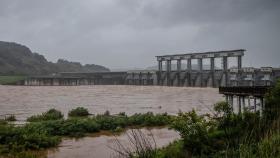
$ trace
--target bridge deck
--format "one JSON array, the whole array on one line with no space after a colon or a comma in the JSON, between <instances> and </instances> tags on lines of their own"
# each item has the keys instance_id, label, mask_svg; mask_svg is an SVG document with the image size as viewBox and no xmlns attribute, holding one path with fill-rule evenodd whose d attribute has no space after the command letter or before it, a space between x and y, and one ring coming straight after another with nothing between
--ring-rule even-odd
<instances>
[{"instance_id":1,"label":"bridge deck","mask_svg":"<svg viewBox=\"0 0 280 158\"><path fill-rule=\"evenodd\" d=\"M245 96L251 96L264 97L264 95L268 92L271 87L269 86L252 86L254 87L249 86L249 87L242 86L240 87L219 87L219 93L221 94L228 95Z\"/></svg>"}]
</instances>

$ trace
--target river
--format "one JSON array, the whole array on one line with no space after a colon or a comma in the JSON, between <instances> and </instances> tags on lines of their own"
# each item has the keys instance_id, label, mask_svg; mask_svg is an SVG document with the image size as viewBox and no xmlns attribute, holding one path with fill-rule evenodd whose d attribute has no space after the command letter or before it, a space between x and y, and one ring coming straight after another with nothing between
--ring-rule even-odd
<instances>
[{"instance_id":1,"label":"river","mask_svg":"<svg viewBox=\"0 0 280 158\"><path fill-rule=\"evenodd\" d=\"M136 113L142 113L147 112L176 114L180 111L188 111L195 109L200 113L204 113L211 112L212 106L215 102L222 100L222 95L218 94L218 89L212 88L169 87L161 86L128 86L118 85L72 86L0 86L0 117L9 114L14 114L20 123L24 123L27 117L44 112L51 108L55 108L63 112L66 117L68 112L68 111L76 107L81 106L87 108L91 114L104 113L107 109L112 114L124 112L129 115ZM96 157L111 157L112 150L107 147L111 144L114 137L101 135L103 136L87 137L78 140L70 139L64 139L58 148L54 150L48 150L48 158L69 157L87 157L91 156ZM176 139L179 137L178 133L165 129L153 129L152 132L159 145L157 146L163 146ZM118 137L121 139L126 139L124 134Z\"/></svg>"}]
</instances>

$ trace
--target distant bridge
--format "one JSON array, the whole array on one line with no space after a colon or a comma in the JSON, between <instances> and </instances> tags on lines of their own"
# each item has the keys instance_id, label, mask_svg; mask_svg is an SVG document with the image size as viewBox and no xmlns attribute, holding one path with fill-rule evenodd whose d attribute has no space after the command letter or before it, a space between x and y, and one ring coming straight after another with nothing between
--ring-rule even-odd
<instances>
[{"instance_id":1,"label":"distant bridge","mask_svg":"<svg viewBox=\"0 0 280 158\"><path fill-rule=\"evenodd\" d=\"M218 51L197 53L181 54L170 55L156 56L158 63L158 70L150 71L146 70L140 71L116 72L81 73L68 72L64 72L51 76L31 76L25 80L24 85L37 86L55 86L62 85L66 86L87 85L152 85L175 86L198 87L243 86L268 86L273 85L278 78L280 78L280 68L264 67L260 68L246 67L242 67L242 58L244 55L245 49L239 49L235 50ZM237 58L237 64L236 68L228 68L228 58ZM222 69L216 69L215 64L215 58L222 58ZM204 70L203 67L203 59L210 59L210 69ZM198 65L198 69L193 69L192 64L193 60L197 60ZM182 61L187 61L187 69L182 69ZM176 70L171 70L172 62L176 60ZM163 70L163 64L165 61L166 68Z\"/></svg>"}]
</instances>

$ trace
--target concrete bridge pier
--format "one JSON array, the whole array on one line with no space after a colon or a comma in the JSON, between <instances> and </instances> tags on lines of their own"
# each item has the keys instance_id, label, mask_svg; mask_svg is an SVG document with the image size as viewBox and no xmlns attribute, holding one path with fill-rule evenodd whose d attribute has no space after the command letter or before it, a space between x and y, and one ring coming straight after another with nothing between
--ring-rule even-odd
<instances>
[{"instance_id":1,"label":"concrete bridge pier","mask_svg":"<svg viewBox=\"0 0 280 158\"><path fill-rule=\"evenodd\" d=\"M219 90L220 93L225 95L226 100L233 109L233 112L237 113L241 113L247 110L255 112L259 111L261 116L263 115L263 110L265 109L265 105L264 98L265 94L269 91L270 87L259 86L251 87L246 87L240 86L242 87L238 87L234 86L236 87L220 87ZM235 106L234 101L232 101L235 96L236 98L236 103L237 107L235 109ZM251 99L253 99L253 105L251 105ZM247 102L246 104L246 100L247 98Z\"/></svg>"},{"instance_id":2,"label":"concrete bridge pier","mask_svg":"<svg viewBox=\"0 0 280 158\"><path fill-rule=\"evenodd\" d=\"M171 85L171 77L170 79L171 73L171 68L172 64L171 66L171 60L169 59L167 60L166 61L166 85L169 86Z\"/></svg>"},{"instance_id":3,"label":"concrete bridge pier","mask_svg":"<svg viewBox=\"0 0 280 158\"><path fill-rule=\"evenodd\" d=\"M162 60L158 60L158 71L159 69L157 77L158 82L157 80L158 84L158 85L162 85L162 79L161 81L162 75Z\"/></svg>"},{"instance_id":4,"label":"concrete bridge pier","mask_svg":"<svg viewBox=\"0 0 280 158\"><path fill-rule=\"evenodd\" d=\"M216 87L215 82L215 59L216 58L212 57L210 59L210 67L211 73L210 71L211 75L211 78L212 82L211 80L212 86L212 87Z\"/></svg>"},{"instance_id":5,"label":"concrete bridge pier","mask_svg":"<svg viewBox=\"0 0 280 158\"><path fill-rule=\"evenodd\" d=\"M177 59L177 78L176 76L177 80L177 86L181 86L181 78L180 80L181 76L181 59Z\"/></svg>"},{"instance_id":6,"label":"concrete bridge pier","mask_svg":"<svg viewBox=\"0 0 280 158\"><path fill-rule=\"evenodd\" d=\"M228 84L228 71L227 73L228 69L228 58L229 57L225 56L222 58L223 70L223 77L222 81L221 86L227 86Z\"/></svg>"},{"instance_id":7,"label":"concrete bridge pier","mask_svg":"<svg viewBox=\"0 0 280 158\"><path fill-rule=\"evenodd\" d=\"M191 58L188 58L187 61L187 86L192 86L191 82L192 83L191 81L192 79L191 78L192 66L192 62Z\"/></svg>"},{"instance_id":8,"label":"concrete bridge pier","mask_svg":"<svg viewBox=\"0 0 280 158\"><path fill-rule=\"evenodd\" d=\"M202 58L199 58L198 61L198 68L199 74L198 79L199 87L203 87L203 65Z\"/></svg>"}]
</instances>

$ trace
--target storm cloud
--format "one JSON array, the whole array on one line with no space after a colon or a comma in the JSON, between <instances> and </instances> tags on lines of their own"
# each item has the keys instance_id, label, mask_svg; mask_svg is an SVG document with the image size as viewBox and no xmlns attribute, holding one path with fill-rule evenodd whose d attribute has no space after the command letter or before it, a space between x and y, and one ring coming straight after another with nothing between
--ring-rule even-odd
<instances>
[{"instance_id":1,"label":"storm cloud","mask_svg":"<svg viewBox=\"0 0 280 158\"><path fill-rule=\"evenodd\" d=\"M115 69L120 68L144 68L156 64L155 56L158 55L233 49L246 49L244 60L244 65L257 67L264 66L272 66L279 67L280 51L280 22L279 18L280 14L280 0L274 0L154 0L84 0L80 1L76 0L23 0L0 0L0 40L5 41L11 41L23 44L31 48L32 51L45 55L48 60L55 61L59 58L64 58L69 60L102 65Z\"/></svg>"}]
</instances>

